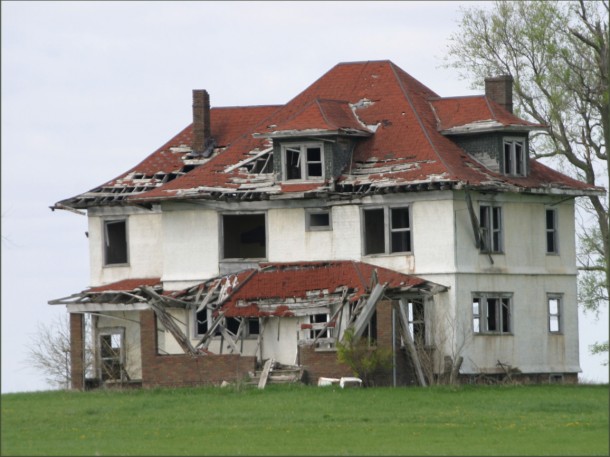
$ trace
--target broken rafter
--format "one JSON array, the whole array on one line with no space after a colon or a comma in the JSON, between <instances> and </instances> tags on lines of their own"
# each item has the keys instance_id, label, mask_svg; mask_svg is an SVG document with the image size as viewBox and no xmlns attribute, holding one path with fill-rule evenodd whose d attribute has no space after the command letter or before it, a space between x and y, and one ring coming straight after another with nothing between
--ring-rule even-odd
<instances>
[{"instance_id":1,"label":"broken rafter","mask_svg":"<svg viewBox=\"0 0 610 457\"><path fill-rule=\"evenodd\" d=\"M353 325L355 340L359 339L364 331L366 325L368 325L374 311L378 302L382 297L387 285L387 283L382 284L376 284L362 309L358 315L356 321Z\"/></svg>"},{"instance_id":2,"label":"broken rafter","mask_svg":"<svg viewBox=\"0 0 610 457\"><path fill-rule=\"evenodd\" d=\"M166 302L166 298L158 294L149 286L143 286L140 290L149 297L149 303L155 312L160 321L176 340L186 354L196 355L197 352L190 342L186 335L182 331L178 325L174 322L174 318L165 310Z\"/></svg>"},{"instance_id":3,"label":"broken rafter","mask_svg":"<svg viewBox=\"0 0 610 457\"><path fill-rule=\"evenodd\" d=\"M401 300L395 308L397 309L400 323L399 327L401 335L407 347L407 349L416 371L418 381L421 386L426 386L426 382L423 373L419 357L412 337L409 328L408 318L402 300Z\"/></svg>"}]
</instances>

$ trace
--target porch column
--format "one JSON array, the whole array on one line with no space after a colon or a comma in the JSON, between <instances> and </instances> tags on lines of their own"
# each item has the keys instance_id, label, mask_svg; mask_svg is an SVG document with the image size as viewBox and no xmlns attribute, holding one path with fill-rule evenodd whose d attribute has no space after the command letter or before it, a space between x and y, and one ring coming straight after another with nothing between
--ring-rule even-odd
<instances>
[{"instance_id":1,"label":"porch column","mask_svg":"<svg viewBox=\"0 0 610 457\"><path fill-rule=\"evenodd\" d=\"M71 388L77 390L84 390L85 384L85 356L84 343L85 339L84 314L70 313L70 348Z\"/></svg>"}]
</instances>

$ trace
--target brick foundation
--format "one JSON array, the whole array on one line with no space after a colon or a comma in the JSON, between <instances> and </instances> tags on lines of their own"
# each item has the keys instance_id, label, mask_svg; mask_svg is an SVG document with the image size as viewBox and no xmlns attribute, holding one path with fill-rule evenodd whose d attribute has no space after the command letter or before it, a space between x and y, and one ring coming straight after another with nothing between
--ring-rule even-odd
<instances>
[{"instance_id":1,"label":"brick foundation","mask_svg":"<svg viewBox=\"0 0 610 457\"><path fill-rule=\"evenodd\" d=\"M83 314L70 313L70 350L71 378L71 388L77 390L83 390L85 387L85 363L84 359L85 355L84 350L84 339L85 335L84 322L84 318Z\"/></svg>"},{"instance_id":2,"label":"brick foundation","mask_svg":"<svg viewBox=\"0 0 610 457\"><path fill-rule=\"evenodd\" d=\"M219 384L223 381L238 382L247 377L249 372L255 370L256 364L256 356L242 356L238 354L193 356L185 354L173 355L158 355L157 350L157 339L156 317L152 309L140 312L142 363L142 387L169 386L175 387L182 386L209 385Z\"/></svg>"}]
</instances>

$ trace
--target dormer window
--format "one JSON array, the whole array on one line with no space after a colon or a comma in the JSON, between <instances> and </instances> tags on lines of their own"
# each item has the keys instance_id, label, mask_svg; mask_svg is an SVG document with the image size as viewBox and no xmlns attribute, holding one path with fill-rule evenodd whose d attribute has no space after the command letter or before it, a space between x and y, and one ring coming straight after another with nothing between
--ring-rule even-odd
<instances>
[{"instance_id":1,"label":"dormer window","mask_svg":"<svg viewBox=\"0 0 610 457\"><path fill-rule=\"evenodd\" d=\"M520 139L505 139L503 143L504 174L516 176L526 176L526 149L524 140Z\"/></svg>"},{"instance_id":2,"label":"dormer window","mask_svg":"<svg viewBox=\"0 0 610 457\"><path fill-rule=\"evenodd\" d=\"M283 177L285 181L292 180L319 180L324 178L324 166L323 145L320 143L302 143L300 144L290 144L282 146Z\"/></svg>"}]
</instances>

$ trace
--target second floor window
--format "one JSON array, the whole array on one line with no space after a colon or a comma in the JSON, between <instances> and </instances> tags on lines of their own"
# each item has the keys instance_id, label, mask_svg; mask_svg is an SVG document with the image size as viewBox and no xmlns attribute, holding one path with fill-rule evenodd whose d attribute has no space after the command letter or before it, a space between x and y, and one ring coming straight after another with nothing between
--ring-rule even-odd
<instances>
[{"instance_id":1,"label":"second floor window","mask_svg":"<svg viewBox=\"0 0 610 457\"><path fill-rule=\"evenodd\" d=\"M389 253L412 252L411 222L410 215L410 207L391 208L381 208L367 209L363 210L364 242L364 255Z\"/></svg>"},{"instance_id":2,"label":"second floor window","mask_svg":"<svg viewBox=\"0 0 610 457\"><path fill-rule=\"evenodd\" d=\"M525 176L526 172L526 155L524 140L504 140L504 153L503 157L504 161L504 175Z\"/></svg>"},{"instance_id":3,"label":"second floor window","mask_svg":"<svg viewBox=\"0 0 610 457\"><path fill-rule=\"evenodd\" d=\"M104 264L109 265L126 264L128 260L127 231L127 221L123 219L124 220L112 220L104 221L104 235Z\"/></svg>"},{"instance_id":4,"label":"second floor window","mask_svg":"<svg viewBox=\"0 0 610 457\"><path fill-rule=\"evenodd\" d=\"M555 254L558 252L557 239L557 226L556 209L546 209L546 250L547 254Z\"/></svg>"},{"instance_id":5,"label":"second floor window","mask_svg":"<svg viewBox=\"0 0 610 457\"><path fill-rule=\"evenodd\" d=\"M481 252L499 253L503 251L502 240L502 214L501 207L481 204L480 209L480 223L481 245Z\"/></svg>"},{"instance_id":6,"label":"second floor window","mask_svg":"<svg viewBox=\"0 0 610 457\"><path fill-rule=\"evenodd\" d=\"M304 144L299 144L283 145L282 150L283 176L284 180L319 180L324 178L324 168L323 145L319 143L306 143Z\"/></svg>"}]
</instances>

